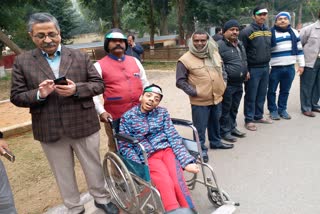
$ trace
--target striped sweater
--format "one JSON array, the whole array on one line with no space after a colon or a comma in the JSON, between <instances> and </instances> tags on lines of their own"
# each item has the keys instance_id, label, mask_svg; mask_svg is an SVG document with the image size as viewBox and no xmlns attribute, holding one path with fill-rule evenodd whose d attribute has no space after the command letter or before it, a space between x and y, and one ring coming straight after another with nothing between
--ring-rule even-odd
<instances>
[{"instance_id":1,"label":"striped sweater","mask_svg":"<svg viewBox=\"0 0 320 214\"><path fill-rule=\"evenodd\" d=\"M140 109L140 105L137 105L125 113L122 117L120 123L120 133L129 135L137 139L144 147L149 158L154 152L159 150L171 147L174 153L182 168L191 163L195 161L194 157L190 155L186 148L182 143L182 139L177 132L170 118L169 114L165 108L158 107L147 113L142 113ZM119 141L118 144L120 153L127 158L139 163L143 162L143 158L141 150L139 146L128 143L127 142Z\"/></svg>"},{"instance_id":2,"label":"striped sweater","mask_svg":"<svg viewBox=\"0 0 320 214\"><path fill-rule=\"evenodd\" d=\"M292 52L292 46L291 37L289 33L290 32L280 32L276 31L275 33L276 39L276 46L271 48L271 56L270 65L273 66L282 66L291 65L297 63L299 64L299 67L304 67L305 65L303 50L298 31L294 29L292 29L296 35L298 43L297 45L298 47L298 55L292 55L291 50Z\"/></svg>"}]
</instances>

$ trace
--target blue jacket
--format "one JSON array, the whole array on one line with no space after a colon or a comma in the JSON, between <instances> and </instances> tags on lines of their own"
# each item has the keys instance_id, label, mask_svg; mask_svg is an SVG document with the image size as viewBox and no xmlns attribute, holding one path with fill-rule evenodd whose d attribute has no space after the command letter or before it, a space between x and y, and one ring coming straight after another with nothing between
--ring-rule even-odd
<instances>
[{"instance_id":1,"label":"blue jacket","mask_svg":"<svg viewBox=\"0 0 320 214\"><path fill-rule=\"evenodd\" d=\"M185 147L182 143L182 139L177 132L170 118L169 114L165 108L158 107L147 113L142 113L140 109L140 105L137 105L125 113L122 117L120 123L120 133L126 134L131 136L137 139L144 147L149 158L153 153L159 150L171 147L173 151L182 168L183 168L190 163L195 162L195 158L191 156ZM141 150L139 146L128 143L127 142L119 141L118 144L120 153L127 158L139 163L143 162L143 158Z\"/></svg>"},{"instance_id":2,"label":"blue jacket","mask_svg":"<svg viewBox=\"0 0 320 214\"><path fill-rule=\"evenodd\" d=\"M141 45L137 44L136 43L135 47L131 48L133 47L129 46L128 47L125 53L127 55L132 56L136 58L140 61L141 61L140 55L144 52L144 51Z\"/></svg>"}]
</instances>

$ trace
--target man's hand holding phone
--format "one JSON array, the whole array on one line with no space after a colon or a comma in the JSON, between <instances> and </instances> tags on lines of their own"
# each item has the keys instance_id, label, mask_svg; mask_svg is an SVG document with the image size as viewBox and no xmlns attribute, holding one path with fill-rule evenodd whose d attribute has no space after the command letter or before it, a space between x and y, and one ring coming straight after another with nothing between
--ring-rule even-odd
<instances>
[{"instance_id":1,"label":"man's hand holding phone","mask_svg":"<svg viewBox=\"0 0 320 214\"><path fill-rule=\"evenodd\" d=\"M76 84L71 80L64 77L61 77L55 80L54 79L55 87L54 85L55 90L59 95L67 97L70 96L74 95L76 92Z\"/></svg>"},{"instance_id":2,"label":"man's hand holding phone","mask_svg":"<svg viewBox=\"0 0 320 214\"><path fill-rule=\"evenodd\" d=\"M13 162L15 161L15 157L10 151L6 142L1 139L0 140L0 155L5 157L6 158L10 161Z\"/></svg>"}]
</instances>

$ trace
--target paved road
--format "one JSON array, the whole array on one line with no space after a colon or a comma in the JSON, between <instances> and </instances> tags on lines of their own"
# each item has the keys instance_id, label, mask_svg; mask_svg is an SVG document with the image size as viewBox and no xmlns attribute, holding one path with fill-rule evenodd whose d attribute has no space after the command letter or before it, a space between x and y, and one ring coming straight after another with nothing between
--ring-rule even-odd
<instances>
[{"instance_id":1,"label":"paved road","mask_svg":"<svg viewBox=\"0 0 320 214\"><path fill-rule=\"evenodd\" d=\"M258 132L247 132L247 137L239 140L235 144L235 148L227 151L217 150L209 150L210 163L214 168L221 185L230 195L234 201L240 202L241 206L237 208L235 214L316 214L320 213L320 205L319 201L320 193L320 185L317 184L320 179L320 172L319 168L320 158L320 132L319 128L320 120L320 114L315 118L307 118L300 113L299 102L299 78L296 76L289 100L288 110L292 117L290 121L281 120L269 125L258 125ZM180 90L175 87L175 72L148 72L148 76L151 83L156 83L163 87L164 94L164 98L161 105L167 107L172 117L191 119L191 114L190 107L187 96ZM198 186L197 190L192 192L194 199L200 214L209 214L214 210L207 198L204 186ZM243 115L243 103L239 109L238 126L240 129L244 130ZM92 213L99 214L99 211L93 210L85 213Z\"/></svg>"},{"instance_id":2,"label":"paved road","mask_svg":"<svg viewBox=\"0 0 320 214\"><path fill-rule=\"evenodd\" d=\"M236 214L307 214L316 214L320 213L320 203L318 203L320 195L320 187L318 183L320 180L320 169L319 165L320 161L320 114L315 118L309 118L304 116L300 113L299 100L299 77L296 75L289 99L288 110L292 117L289 121L283 120L277 121L273 124L269 125L258 124L258 131L252 132L247 131L247 137L235 143L235 148L227 151L217 150L212 150L209 152L210 158L210 164L214 167L221 184L234 200L240 202L241 206L237 208ZM151 80L163 86L164 92L164 105L167 106L172 117L176 117L191 118L190 108L187 97L179 90L174 87L174 81L175 77L174 73L167 73L154 76L149 74ZM199 191L194 192L194 199L196 203L200 205L199 210L201 214L211 213L212 208L206 197L205 189L199 186ZM244 131L243 112L243 103L241 103L238 119L238 127ZM165 87L170 84L169 88Z\"/></svg>"}]
</instances>

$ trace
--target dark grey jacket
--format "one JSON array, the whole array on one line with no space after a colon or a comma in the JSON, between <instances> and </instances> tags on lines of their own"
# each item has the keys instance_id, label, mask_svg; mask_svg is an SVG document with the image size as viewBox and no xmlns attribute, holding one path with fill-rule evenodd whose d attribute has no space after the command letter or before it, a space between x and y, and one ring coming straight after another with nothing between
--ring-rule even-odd
<instances>
[{"instance_id":1,"label":"dark grey jacket","mask_svg":"<svg viewBox=\"0 0 320 214\"><path fill-rule=\"evenodd\" d=\"M241 41L238 41L238 43L237 47L236 47L224 38L223 39L218 41L217 43L219 46L219 53L223 61L225 70L227 74L227 81L228 85L240 85L244 82L247 72L247 61L246 52L244 47Z\"/></svg>"},{"instance_id":2,"label":"dark grey jacket","mask_svg":"<svg viewBox=\"0 0 320 214\"><path fill-rule=\"evenodd\" d=\"M250 25L245 28L240 32L239 39L242 41L246 51L248 63L248 67L264 67L269 66L269 62L271 58L271 33L268 28L264 25L260 26L255 23L251 23Z\"/></svg>"}]
</instances>

